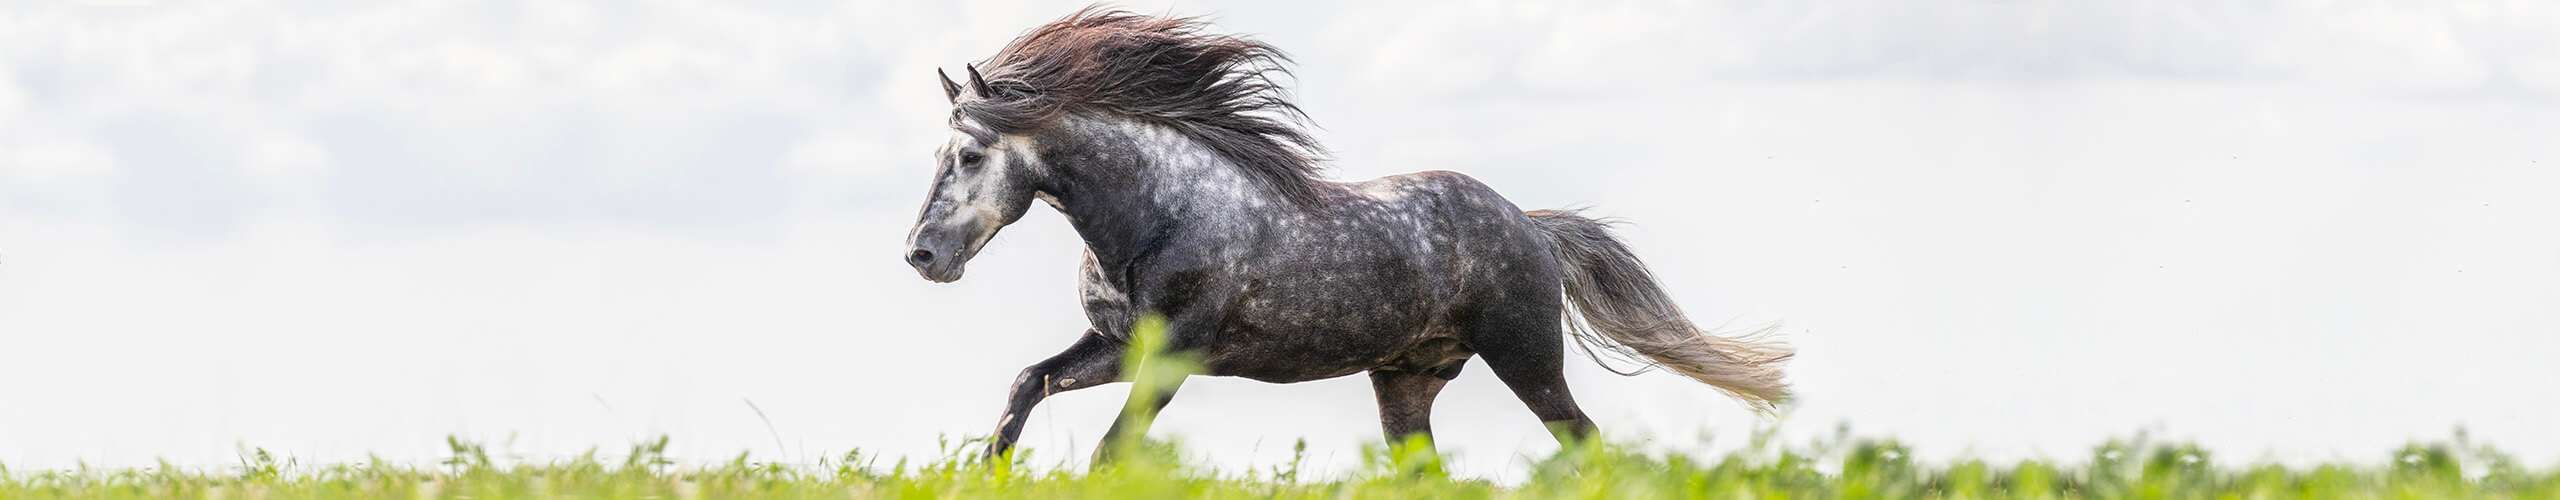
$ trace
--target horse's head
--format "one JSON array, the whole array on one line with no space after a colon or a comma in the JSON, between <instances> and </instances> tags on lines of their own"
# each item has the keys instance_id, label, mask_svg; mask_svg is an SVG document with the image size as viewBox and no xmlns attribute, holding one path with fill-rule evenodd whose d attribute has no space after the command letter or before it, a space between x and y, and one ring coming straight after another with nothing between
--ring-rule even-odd
<instances>
[{"instance_id":1,"label":"horse's head","mask_svg":"<svg viewBox=\"0 0 2560 500\"><path fill-rule=\"evenodd\" d=\"M949 140L936 151L937 172L917 222L910 233L907 260L926 280L950 283L962 277L966 263L1002 228L1023 216L1034 196L1041 165L1028 136L1000 132L976 120L955 113ZM968 99L981 99L994 94L974 68L968 69L969 86L965 89L943 74L940 82L955 106Z\"/></svg>"}]
</instances>

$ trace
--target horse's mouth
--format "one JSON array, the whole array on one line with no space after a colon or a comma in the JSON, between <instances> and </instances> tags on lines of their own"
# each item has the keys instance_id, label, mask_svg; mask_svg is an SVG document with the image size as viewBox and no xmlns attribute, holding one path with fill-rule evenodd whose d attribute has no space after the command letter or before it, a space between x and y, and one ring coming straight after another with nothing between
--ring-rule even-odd
<instances>
[{"instance_id":1,"label":"horse's mouth","mask_svg":"<svg viewBox=\"0 0 2560 500\"><path fill-rule=\"evenodd\" d=\"M958 281L963 275L965 271L965 266L961 264L940 265L936 264L917 269L920 276L929 281L937 283L950 283Z\"/></svg>"}]
</instances>

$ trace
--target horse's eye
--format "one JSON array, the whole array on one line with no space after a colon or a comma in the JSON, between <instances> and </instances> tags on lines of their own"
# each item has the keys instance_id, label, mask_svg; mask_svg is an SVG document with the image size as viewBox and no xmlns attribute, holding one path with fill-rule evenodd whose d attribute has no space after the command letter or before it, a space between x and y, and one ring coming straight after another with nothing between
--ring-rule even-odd
<instances>
[{"instance_id":1,"label":"horse's eye","mask_svg":"<svg viewBox=\"0 0 2560 500\"><path fill-rule=\"evenodd\" d=\"M970 151L961 153L960 158L960 162L965 165L974 165L979 163L984 160L985 155L981 153L973 151Z\"/></svg>"}]
</instances>

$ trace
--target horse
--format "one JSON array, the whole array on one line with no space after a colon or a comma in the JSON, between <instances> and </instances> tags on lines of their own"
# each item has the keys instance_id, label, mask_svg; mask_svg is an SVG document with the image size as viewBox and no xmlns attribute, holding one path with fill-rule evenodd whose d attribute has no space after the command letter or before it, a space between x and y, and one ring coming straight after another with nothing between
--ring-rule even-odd
<instances>
[{"instance_id":1,"label":"horse","mask_svg":"<svg viewBox=\"0 0 2560 500\"><path fill-rule=\"evenodd\" d=\"M965 65L965 84L937 69L950 108L948 140L935 151L936 174L907 242L906 263L932 283L957 282L970 259L1036 200L1061 213L1085 244L1080 287L1088 328L1066 349L1019 372L985 453L1000 457L1017 441L1026 413L1050 395L1119 381L1134 322L1149 313L1163 318L1166 351L1197 356L1201 374L1287 384L1368 373L1387 440L1429 442L1433 399L1477 355L1560 442L1591 437L1598 427L1577 406L1562 371L1568 334L1598 362L1604 352L1702 382L1765 412L1790 396L1782 371L1793 349L1763 334L1723 335L1688 321L1645 265L1610 230L1614 222L1567 210L1522 210L1486 185L1458 172L1429 171L1356 182L1333 182L1320 175L1325 152L1305 128L1310 121L1277 82L1292 62L1282 50L1248 36L1214 33L1201 18L1154 16L1089 7L1021 34L988 59ZM1179 380L1150 391L1135 391L1103 442L1139 435L1180 386Z\"/></svg>"}]
</instances>

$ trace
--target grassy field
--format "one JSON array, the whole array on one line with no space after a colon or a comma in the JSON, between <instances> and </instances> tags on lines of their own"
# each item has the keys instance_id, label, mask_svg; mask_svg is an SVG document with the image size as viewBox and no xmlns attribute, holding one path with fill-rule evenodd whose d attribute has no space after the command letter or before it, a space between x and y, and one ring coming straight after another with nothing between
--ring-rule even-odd
<instances>
[{"instance_id":1,"label":"grassy field","mask_svg":"<svg viewBox=\"0 0 2560 500\"><path fill-rule=\"evenodd\" d=\"M1149 442L1113 443L1122 459L1089 471L1037 466L1028 451L997 461L977 457L975 441L948 443L942 459L884 461L855 452L803 466L761 463L744 454L725 464L677 464L667 458L665 437L619 453L543 463L502 463L478 444L449 438L449 458L430 466L372 462L308 467L257 449L243 454L238 466L216 470L163 467L123 470L12 470L0 464L0 500L55 498L741 498L1660 498L2503 498L2560 499L2560 469L2535 469L2458 433L2454 440L2378 451L2371 462L2297 466L2225 463L2197 446L2134 439L2105 444L2079 460L1995 464L1981 461L1923 464L1905 447L1890 440L1837 437L1799 446L1780 446L1764 433L1742 449L1711 457L1637 452L1635 447L1596 442L1568 446L1536 463L1527 479L1514 486L1450 475L1417 443L1369 447L1353 471L1303 471L1305 443L1291 463L1250 470L1217 470L1184 463L1175 445ZM1176 356L1133 355L1126 363L1139 394L1197 366ZM1157 321L1138 327L1137 354L1162 343Z\"/></svg>"},{"instance_id":2,"label":"grassy field","mask_svg":"<svg viewBox=\"0 0 2560 500\"><path fill-rule=\"evenodd\" d=\"M1370 448L1359 469L1316 480L1293 464L1245 471L1219 471L1183 465L1169 445L1144 444L1127 459L1092 471L1036 470L1023 459L986 462L957 451L969 443L954 443L948 458L926 462L881 461L853 453L805 466L761 464L744 455L723 465L687 466L668 462L663 438L609 458L594 454L548 464L501 464L474 443L453 441L451 458L436 466L406 466L383 463L298 467L259 450L247 454L236 468L191 471L170 467L128 470L0 471L0 498L741 498L1641 498L1646 497L1793 498L2560 498L2560 470L2528 470L2495 450L2463 442L2413 444L2368 463L2295 467L2225 464L2193 446L2110 443L2071 465L2031 461L2009 464L1963 461L1941 464L1914 463L1908 450L1889 441L1861 440L1789 450L1762 446L1714 457L1645 454L1603 444L1570 447L1540 461L1524 483L1508 487L1442 473L1432 458L1403 446Z\"/></svg>"}]
</instances>

